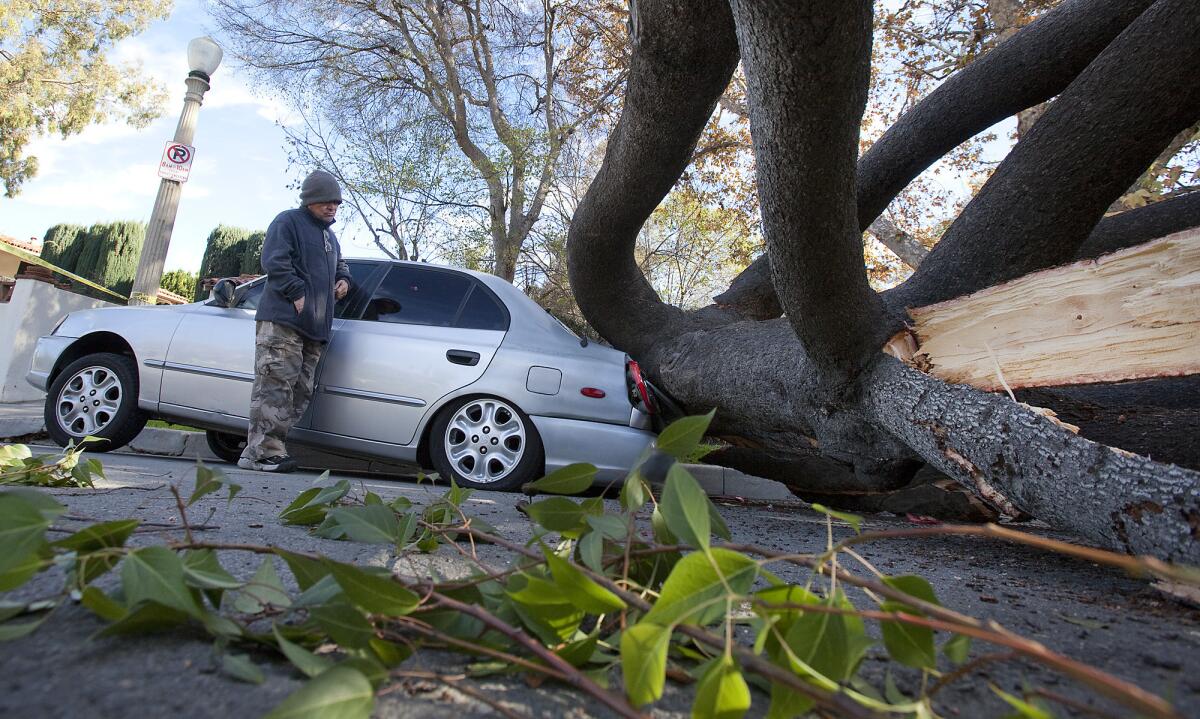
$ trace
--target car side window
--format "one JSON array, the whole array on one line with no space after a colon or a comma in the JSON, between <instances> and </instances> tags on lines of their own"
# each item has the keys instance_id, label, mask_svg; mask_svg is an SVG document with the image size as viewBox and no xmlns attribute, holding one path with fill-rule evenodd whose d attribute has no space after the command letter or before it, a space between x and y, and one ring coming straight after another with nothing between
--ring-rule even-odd
<instances>
[{"instance_id":1,"label":"car side window","mask_svg":"<svg viewBox=\"0 0 1200 719\"><path fill-rule=\"evenodd\" d=\"M380 267L380 263L351 261L347 263L351 274L351 290L343 299L336 301L335 317L342 319L355 319L361 306L365 300L364 291L372 276Z\"/></svg>"},{"instance_id":2,"label":"car side window","mask_svg":"<svg viewBox=\"0 0 1200 719\"><path fill-rule=\"evenodd\" d=\"M508 314L495 298L479 284L475 284L454 326L467 329L496 330L504 331L508 330Z\"/></svg>"},{"instance_id":3,"label":"car side window","mask_svg":"<svg viewBox=\"0 0 1200 719\"><path fill-rule=\"evenodd\" d=\"M371 321L437 326L452 326L467 293L472 288L472 279L454 272L433 270L410 266L396 265L391 268L371 297L364 310L361 319Z\"/></svg>"},{"instance_id":4,"label":"car side window","mask_svg":"<svg viewBox=\"0 0 1200 719\"><path fill-rule=\"evenodd\" d=\"M260 299L267 283L263 280L241 290L235 306L240 309L251 310L256 310Z\"/></svg>"}]
</instances>

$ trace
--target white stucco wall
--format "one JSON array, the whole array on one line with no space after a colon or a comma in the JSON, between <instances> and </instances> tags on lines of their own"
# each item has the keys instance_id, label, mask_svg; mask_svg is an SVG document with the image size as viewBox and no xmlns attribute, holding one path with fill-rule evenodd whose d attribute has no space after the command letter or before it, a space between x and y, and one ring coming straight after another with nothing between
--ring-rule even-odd
<instances>
[{"instance_id":1,"label":"white stucco wall","mask_svg":"<svg viewBox=\"0 0 1200 719\"><path fill-rule=\"evenodd\" d=\"M13 296L8 304L0 302L0 403L40 400L44 394L24 381L32 358L33 349L38 337L48 334L65 315L73 311L108 306L113 304L63 290L44 282L28 279L19 279L16 284Z\"/></svg>"}]
</instances>

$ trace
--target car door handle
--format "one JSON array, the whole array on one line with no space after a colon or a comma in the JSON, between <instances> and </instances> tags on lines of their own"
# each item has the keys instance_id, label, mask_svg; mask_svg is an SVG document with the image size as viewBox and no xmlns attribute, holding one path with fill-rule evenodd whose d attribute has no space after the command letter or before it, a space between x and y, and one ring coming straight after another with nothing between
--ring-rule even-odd
<instances>
[{"instance_id":1,"label":"car door handle","mask_svg":"<svg viewBox=\"0 0 1200 719\"><path fill-rule=\"evenodd\" d=\"M480 359L480 354L476 352L454 349L446 351L446 357L448 361L456 364L468 366L473 366L477 365Z\"/></svg>"}]
</instances>

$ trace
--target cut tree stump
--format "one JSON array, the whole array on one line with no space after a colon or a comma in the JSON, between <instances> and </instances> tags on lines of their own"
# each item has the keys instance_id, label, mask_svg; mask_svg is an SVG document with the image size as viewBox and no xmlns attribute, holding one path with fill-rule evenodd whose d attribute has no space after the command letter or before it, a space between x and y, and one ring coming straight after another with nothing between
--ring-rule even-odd
<instances>
[{"instance_id":1,"label":"cut tree stump","mask_svg":"<svg viewBox=\"0 0 1200 719\"><path fill-rule=\"evenodd\" d=\"M973 294L909 311L913 324L910 336L893 338L886 351L945 381L992 391L1008 388L1057 386L1185 375L1200 373L1200 227L1100 257L1038 272Z\"/></svg>"}]
</instances>

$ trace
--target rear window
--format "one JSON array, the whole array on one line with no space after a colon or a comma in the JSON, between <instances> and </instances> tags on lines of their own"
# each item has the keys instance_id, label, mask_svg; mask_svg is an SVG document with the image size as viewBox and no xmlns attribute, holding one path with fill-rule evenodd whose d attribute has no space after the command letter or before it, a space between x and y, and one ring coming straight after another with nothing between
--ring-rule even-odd
<instances>
[{"instance_id":1,"label":"rear window","mask_svg":"<svg viewBox=\"0 0 1200 719\"><path fill-rule=\"evenodd\" d=\"M454 326L469 329L494 330L506 331L508 327L508 317L506 311L499 305L498 301L479 285L475 285L472 289Z\"/></svg>"}]
</instances>

